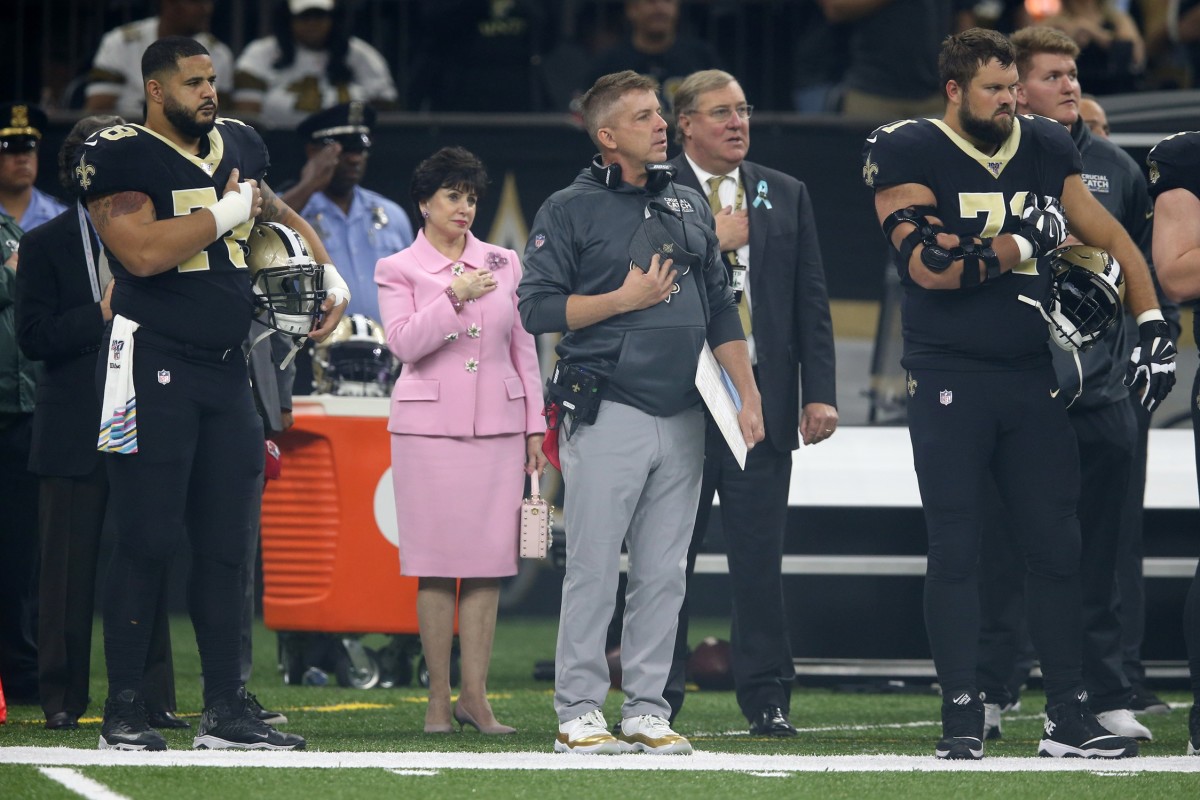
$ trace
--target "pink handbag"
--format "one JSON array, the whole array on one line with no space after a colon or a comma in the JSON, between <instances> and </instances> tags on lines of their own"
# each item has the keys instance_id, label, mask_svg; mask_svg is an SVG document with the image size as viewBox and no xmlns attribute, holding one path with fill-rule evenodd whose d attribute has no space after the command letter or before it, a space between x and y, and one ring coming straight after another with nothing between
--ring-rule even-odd
<instances>
[{"instance_id":1,"label":"pink handbag","mask_svg":"<svg viewBox=\"0 0 1200 800\"><path fill-rule=\"evenodd\" d=\"M540 495L539 478L536 470L531 477L531 491L529 497L523 499L521 509L519 548L520 558L543 559L548 556L550 540L550 516L551 508Z\"/></svg>"}]
</instances>

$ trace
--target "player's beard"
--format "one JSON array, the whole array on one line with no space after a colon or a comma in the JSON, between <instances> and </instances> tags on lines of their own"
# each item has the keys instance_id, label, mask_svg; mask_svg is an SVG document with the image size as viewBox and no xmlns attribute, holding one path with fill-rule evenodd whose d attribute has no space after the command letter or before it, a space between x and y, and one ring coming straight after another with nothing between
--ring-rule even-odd
<instances>
[{"instance_id":1,"label":"player's beard","mask_svg":"<svg viewBox=\"0 0 1200 800\"><path fill-rule=\"evenodd\" d=\"M964 101L959 110L959 122L964 132L970 137L982 142L995 146L1000 146L1007 140L1012 131L1012 118L1011 113L1001 117L994 116L988 119L981 118L974 115L968 101L964 97Z\"/></svg>"},{"instance_id":2,"label":"player's beard","mask_svg":"<svg viewBox=\"0 0 1200 800\"><path fill-rule=\"evenodd\" d=\"M179 133L190 138L200 138L206 136L214 128L216 113L215 104L213 108L213 117L205 121L201 121L196 118L199 110L193 111L171 98L164 98L163 111L166 118Z\"/></svg>"}]
</instances>

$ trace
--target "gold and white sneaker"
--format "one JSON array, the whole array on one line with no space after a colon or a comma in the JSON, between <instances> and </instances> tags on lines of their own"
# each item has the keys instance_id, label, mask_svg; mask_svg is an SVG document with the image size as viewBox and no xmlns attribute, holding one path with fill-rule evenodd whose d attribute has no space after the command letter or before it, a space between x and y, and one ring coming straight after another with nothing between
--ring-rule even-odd
<instances>
[{"instance_id":1,"label":"gold and white sneaker","mask_svg":"<svg viewBox=\"0 0 1200 800\"><path fill-rule=\"evenodd\" d=\"M616 737L624 746L627 751L639 751L657 754L692 754L693 750L689 740L673 730L666 719L653 715L643 715L635 717L623 719L616 732Z\"/></svg>"},{"instance_id":2,"label":"gold and white sneaker","mask_svg":"<svg viewBox=\"0 0 1200 800\"><path fill-rule=\"evenodd\" d=\"M625 751L621 742L609 732L602 712L597 709L560 725L554 748L555 752L564 753L599 754L617 754Z\"/></svg>"}]
</instances>

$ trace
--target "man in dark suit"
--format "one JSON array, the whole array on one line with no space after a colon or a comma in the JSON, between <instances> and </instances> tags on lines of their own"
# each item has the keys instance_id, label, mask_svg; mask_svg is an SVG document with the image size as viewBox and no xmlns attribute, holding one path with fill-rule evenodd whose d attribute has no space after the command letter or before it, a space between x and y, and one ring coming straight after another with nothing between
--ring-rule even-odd
<instances>
[{"instance_id":1,"label":"man in dark suit","mask_svg":"<svg viewBox=\"0 0 1200 800\"><path fill-rule=\"evenodd\" d=\"M729 269L762 400L766 439L748 455L743 472L712 419L708 419L704 476L687 571L690 579L707 527L715 491L719 496L733 598L731 636L737 701L754 735L793 736L797 732L788 719L791 688L795 675L787 632L781 574L793 449L827 440L836 429L835 355L827 291L811 202L805 184L787 175L744 160L749 147L751 109L738 82L725 71L707 70L688 75L675 94L677 140L684 152L670 162L677 168L676 182L698 189L711 200L724 261ZM687 652L687 602L681 610L674 665L666 696L676 714L683 704L683 674Z\"/></svg>"},{"instance_id":2,"label":"man in dark suit","mask_svg":"<svg viewBox=\"0 0 1200 800\"><path fill-rule=\"evenodd\" d=\"M19 345L28 358L42 361L44 368L37 385L29 467L39 478L41 561L39 587L38 678L41 701L48 729L74 729L87 707L97 558L108 496L107 475L96 448L100 403L96 385L97 357L106 322L111 319L111 277L86 209L79 203L27 234L21 242L21 266L17 274L17 328ZM188 723L174 716L175 696L164 582L146 666L146 698L150 724L160 728L188 727ZM73 173L82 142L95 131L124 121L120 117L102 116L82 118L67 136L59 156L59 179L68 194L75 195L78 186Z\"/></svg>"}]
</instances>

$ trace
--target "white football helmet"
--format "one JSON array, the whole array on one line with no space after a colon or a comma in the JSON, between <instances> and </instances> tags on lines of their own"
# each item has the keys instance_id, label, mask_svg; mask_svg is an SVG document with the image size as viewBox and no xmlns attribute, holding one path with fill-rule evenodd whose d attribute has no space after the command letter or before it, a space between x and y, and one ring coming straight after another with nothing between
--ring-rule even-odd
<instances>
[{"instance_id":1,"label":"white football helmet","mask_svg":"<svg viewBox=\"0 0 1200 800\"><path fill-rule=\"evenodd\" d=\"M363 314L350 314L344 316L330 335L323 341L315 344L312 365L315 392L346 396L384 397L389 395L400 365L388 348L381 326Z\"/></svg>"},{"instance_id":2,"label":"white football helmet","mask_svg":"<svg viewBox=\"0 0 1200 800\"><path fill-rule=\"evenodd\" d=\"M288 226L273 222L259 222L252 229L247 239L248 251L245 259L250 270L259 320L267 326L294 336L304 336L317 325L325 295L323 288L323 265L314 262L309 245L302 235Z\"/></svg>"},{"instance_id":3,"label":"white football helmet","mask_svg":"<svg viewBox=\"0 0 1200 800\"><path fill-rule=\"evenodd\" d=\"M1124 281L1120 265L1110 254L1100 248L1084 245L1074 245L1057 249L1047 255L1053 274L1047 316L1052 340L1063 350L1085 350L1101 338L1121 316L1124 291Z\"/></svg>"}]
</instances>

